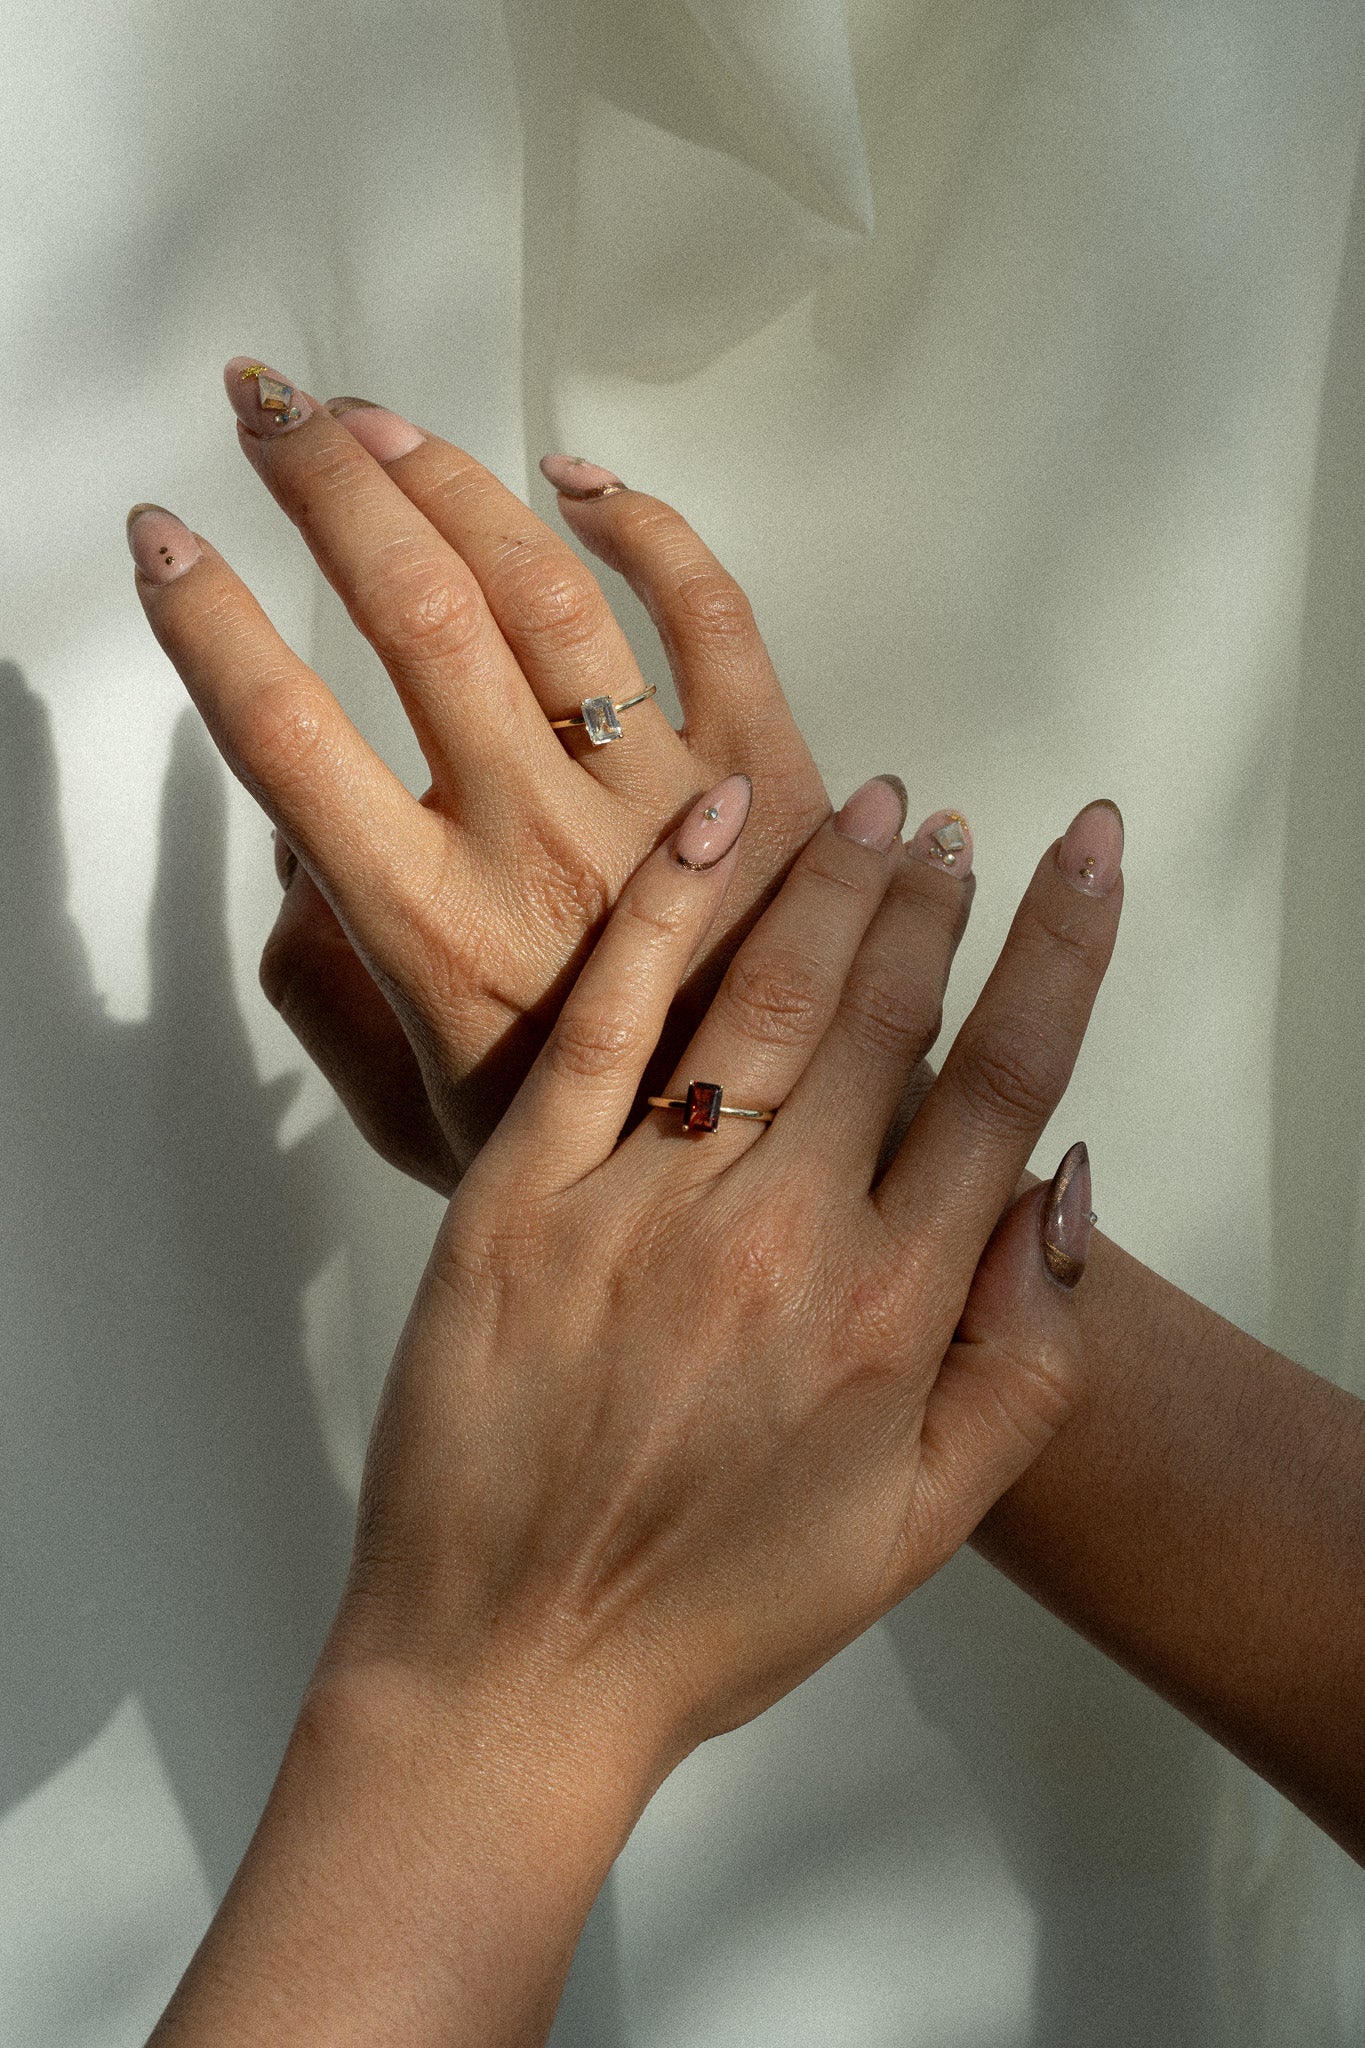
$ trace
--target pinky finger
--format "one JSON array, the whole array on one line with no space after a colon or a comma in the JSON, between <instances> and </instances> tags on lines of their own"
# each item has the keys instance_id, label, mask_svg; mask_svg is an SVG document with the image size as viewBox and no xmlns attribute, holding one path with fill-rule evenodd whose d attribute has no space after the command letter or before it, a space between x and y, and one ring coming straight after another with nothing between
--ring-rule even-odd
<instances>
[{"instance_id":1,"label":"pinky finger","mask_svg":"<svg viewBox=\"0 0 1365 2048\"><path fill-rule=\"evenodd\" d=\"M753 790L746 775L733 775L699 798L669 841L646 859L625 888L536 1061L480 1160L486 1170L515 1173L520 1186L548 1191L576 1183L610 1156L624 1127L678 988L717 910L736 866L734 849L749 813Z\"/></svg>"}]
</instances>

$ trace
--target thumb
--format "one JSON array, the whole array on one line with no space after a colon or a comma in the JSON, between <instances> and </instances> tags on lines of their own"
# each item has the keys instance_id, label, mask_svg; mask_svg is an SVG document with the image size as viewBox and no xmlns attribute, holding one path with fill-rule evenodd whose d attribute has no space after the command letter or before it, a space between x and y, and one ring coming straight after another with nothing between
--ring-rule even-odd
<instances>
[{"instance_id":1,"label":"thumb","mask_svg":"<svg viewBox=\"0 0 1365 2048\"><path fill-rule=\"evenodd\" d=\"M1090 1162L1084 1143L1069 1148L1050 1184L1033 1186L1003 1214L982 1254L951 1345L926 1403L923 1434L925 1475L938 1493L944 1525L943 1557L964 1540L996 1500L1028 1468L1072 1412L1083 1384L1084 1356L1075 1292L1083 1277L1092 1228Z\"/></svg>"}]
</instances>

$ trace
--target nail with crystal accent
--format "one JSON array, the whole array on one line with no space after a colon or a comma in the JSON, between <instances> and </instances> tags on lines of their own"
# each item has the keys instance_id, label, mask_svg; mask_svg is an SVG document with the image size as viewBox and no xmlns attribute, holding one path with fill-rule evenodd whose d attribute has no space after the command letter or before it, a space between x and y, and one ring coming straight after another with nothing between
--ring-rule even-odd
<instances>
[{"instance_id":1,"label":"nail with crystal accent","mask_svg":"<svg viewBox=\"0 0 1365 2048\"><path fill-rule=\"evenodd\" d=\"M380 463L387 464L411 452L424 443L425 435L397 414L370 401L353 397L338 397L326 401L325 410L339 420L358 442Z\"/></svg>"},{"instance_id":2,"label":"nail with crystal accent","mask_svg":"<svg viewBox=\"0 0 1365 2048\"><path fill-rule=\"evenodd\" d=\"M1086 806L1073 821L1059 845L1056 856L1057 866L1071 885L1083 893L1105 897L1113 887L1120 872L1124 847L1124 826L1118 806L1108 799L1100 799Z\"/></svg>"},{"instance_id":3,"label":"nail with crystal accent","mask_svg":"<svg viewBox=\"0 0 1365 2048\"><path fill-rule=\"evenodd\" d=\"M958 879L965 879L971 870L974 850L971 829L963 814L951 810L938 810L919 826L906 848L915 857L939 866Z\"/></svg>"},{"instance_id":4,"label":"nail with crystal accent","mask_svg":"<svg viewBox=\"0 0 1365 2048\"><path fill-rule=\"evenodd\" d=\"M1077 1285L1085 1268L1094 1216L1091 1210L1092 1188L1088 1152L1084 1143L1076 1143L1064 1155L1043 1204L1041 1215L1041 1250L1046 1271L1068 1291Z\"/></svg>"},{"instance_id":5,"label":"nail with crystal accent","mask_svg":"<svg viewBox=\"0 0 1365 2048\"><path fill-rule=\"evenodd\" d=\"M541 472L558 492L572 499L583 500L597 499L629 489L613 472L580 456L551 454L542 458L539 465Z\"/></svg>"},{"instance_id":6,"label":"nail with crystal accent","mask_svg":"<svg viewBox=\"0 0 1365 2048\"><path fill-rule=\"evenodd\" d=\"M850 796L832 821L834 830L840 834L879 852L888 851L903 827L909 805L905 785L894 775L880 775L863 784Z\"/></svg>"},{"instance_id":7,"label":"nail with crystal accent","mask_svg":"<svg viewBox=\"0 0 1365 2048\"><path fill-rule=\"evenodd\" d=\"M715 867L732 849L748 817L752 799L752 784L747 776L738 774L728 778L699 798L677 832L673 847L673 857L682 868L703 872Z\"/></svg>"},{"instance_id":8,"label":"nail with crystal accent","mask_svg":"<svg viewBox=\"0 0 1365 2048\"><path fill-rule=\"evenodd\" d=\"M139 572L150 582L164 586L181 575L200 557L199 543L185 524L165 508L149 503L134 505L127 517L126 530L129 547Z\"/></svg>"},{"instance_id":9,"label":"nail with crystal accent","mask_svg":"<svg viewBox=\"0 0 1365 2048\"><path fill-rule=\"evenodd\" d=\"M225 387L233 408L248 431L257 438L274 439L302 424L314 412L313 402L300 390L267 366L247 355L230 359L224 370Z\"/></svg>"}]
</instances>

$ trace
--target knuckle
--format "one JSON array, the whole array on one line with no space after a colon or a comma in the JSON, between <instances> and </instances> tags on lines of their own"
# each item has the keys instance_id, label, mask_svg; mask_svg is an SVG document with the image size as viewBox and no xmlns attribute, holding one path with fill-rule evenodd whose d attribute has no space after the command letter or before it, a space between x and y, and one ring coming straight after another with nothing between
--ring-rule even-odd
<instances>
[{"instance_id":1,"label":"knuckle","mask_svg":"<svg viewBox=\"0 0 1365 2048\"><path fill-rule=\"evenodd\" d=\"M365 620L367 634L382 660L469 660L486 631L482 597L464 577L436 562L418 561L395 568L392 564L358 594L358 609Z\"/></svg>"},{"instance_id":2,"label":"knuckle","mask_svg":"<svg viewBox=\"0 0 1365 2048\"><path fill-rule=\"evenodd\" d=\"M812 965L793 956L770 956L747 960L741 954L731 966L718 999L728 1024L749 1039L773 1046L802 1047L811 1044L820 1034L824 1019L824 1001L819 975Z\"/></svg>"},{"instance_id":3,"label":"knuckle","mask_svg":"<svg viewBox=\"0 0 1365 2048\"><path fill-rule=\"evenodd\" d=\"M575 1080L599 1079L614 1073L630 1055L639 1035L639 1021L625 1009L572 1005L565 1009L547 1046L548 1055L557 1074Z\"/></svg>"},{"instance_id":4,"label":"knuckle","mask_svg":"<svg viewBox=\"0 0 1365 2048\"><path fill-rule=\"evenodd\" d=\"M553 925L575 941L602 924L618 893L600 867L589 858L582 846L540 828L527 850L519 887L522 907L536 926Z\"/></svg>"},{"instance_id":5,"label":"knuckle","mask_svg":"<svg viewBox=\"0 0 1365 2048\"><path fill-rule=\"evenodd\" d=\"M1064 1076L1058 1075L1056 1053L1036 1034L1019 1026L1008 1032L997 1028L974 1043L957 1074L958 1087L973 1116L988 1129L1014 1135L1031 1132L1047 1120L1060 1094Z\"/></svg>"},{"instance_id":6,"label":"knuckle","mask_svg":"<svg viewBox=\"0 0 1365 2048\"><path fill-rule=\"evenodd\" d=\"M320 707L310 694L285 681L268 681L260 684L240 706L234 721L234 745L248 778L255 787L286 795L310 782L330 743Z\"/></svg>"},{"instance_id":7,"label":"knuckle","mask_svg":"<svg viewBox=\"0 0 1365 2048\"><path fill-rule=\"evenodd\" d=\"M489 587L490 602L509 634L525 642L551 641L557 651L590 645L602 635L611 616L598 585L558 550L551 554L528 547L509 557Z\"/></svg>"},{"instance_id":8,"label":"knuckle","mask_svg":"<svg viewBox=\"0 0 1365 2048\"><path fill-rule=\"evenodd\" d=\"M856 1048L874 1054L902 1055L909 1044L930 1045L937 1038L942 1018L942 1003L911 989L884 972L868 972L854 977L847 986L841 1005L841 1024Z\"/></svg>"},{"instance_id":9,"label":"knuckle","mask_svg":"<svg viewBox=\"0 0 1365 2048\"><path fill-rule=\"evenodd\" d=\"M694 570L680 578L675 586L669 609L675 624L689 630L695 636L729 645L747 645L757 638L757 628L750 602L736 581L716 565Z\"/></svg>"}]
</instances>

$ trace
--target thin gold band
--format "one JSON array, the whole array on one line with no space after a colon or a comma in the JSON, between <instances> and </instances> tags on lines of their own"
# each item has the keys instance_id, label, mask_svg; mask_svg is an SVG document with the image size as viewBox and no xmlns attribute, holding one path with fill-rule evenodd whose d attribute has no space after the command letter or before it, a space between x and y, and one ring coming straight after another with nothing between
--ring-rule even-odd
<instances>
[{"instance_id":1,"label":"thin gold band","mask_svg":"<svg viewBox=\"0 0 1365 2048\"><path fill-rule=\"evenodd\" d=\"M722 1103L715 1112L720 1116L730 1116L770 1123L776 1115L776 1110L764 1110L731 1106ZM682 1109L687 1106L686 1098L667 1098L650 1096L647 1100L650 1107L662 1109Z\"/></svg>"},{"instance_id":2,"label":"thin gold band","mask_svg":"<svg viewBox=\"0 0 1365 2048\"><path fill-rule=\"evenodd\" d=\"M635 707L656 695L657 685L649 684L640 692L631 698L613 704L613 711L617 714ZM572 716L550 721L551 730L559 730L573 728L585 728L587 721L581 712Z\"/></svg>"}]
</instances>

